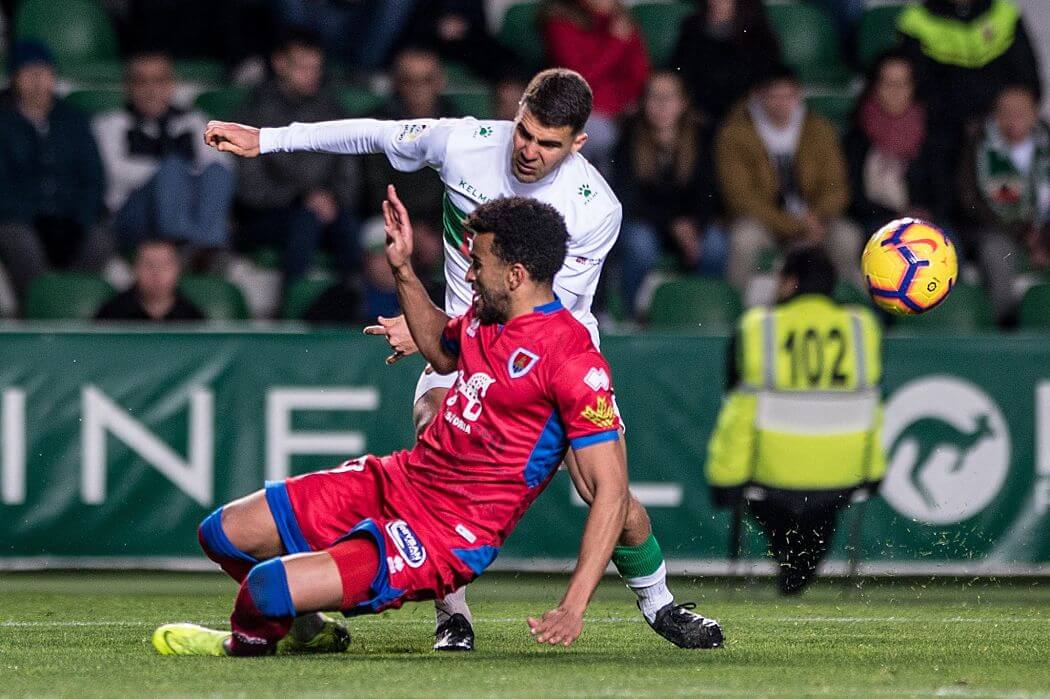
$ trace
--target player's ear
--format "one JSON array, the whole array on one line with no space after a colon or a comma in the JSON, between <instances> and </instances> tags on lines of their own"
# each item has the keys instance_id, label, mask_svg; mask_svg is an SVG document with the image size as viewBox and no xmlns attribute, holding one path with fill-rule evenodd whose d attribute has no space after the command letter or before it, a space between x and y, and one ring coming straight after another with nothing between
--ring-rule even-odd
<instances>
[{"instance_id":1,"label":"player's ear","mask_svg":"<svg viewBox=\"0 0 1050 699\"><path fill-rule=\"evenodd\" d=\"M520 263L516 263L509 266L507 274L508 287L510 291L514 291L524 283L528 276L528 274L524 267Z\"/></svg>"},{"instance_id":2,"label":"player's ear","mask_svg":"<svg viewBox=\"0 0 1050 699\"><path fill-rule=\"evenodd\" d=\"M584 132L580 132L574 139L572 145L572 152L576 153L580 151L588 139L588 135Z\"/></svg>"}]
</instances>

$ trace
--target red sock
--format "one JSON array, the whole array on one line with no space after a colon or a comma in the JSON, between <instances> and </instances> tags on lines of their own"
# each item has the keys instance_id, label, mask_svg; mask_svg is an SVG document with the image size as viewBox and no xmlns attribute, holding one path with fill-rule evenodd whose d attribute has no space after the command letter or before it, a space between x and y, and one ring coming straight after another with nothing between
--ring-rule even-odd
<instances>
[{"instance_id":1,"label":"red sock","mask_svg":"<svg viewBox=\"0 0 1050 699\"><path fill-rule=\"evenodd\" d=\"M371 586L379 567L379 555L377 547L372 540L362 537L355 537L338 543L327 550L335 562L340 574L343 588L342 603L342 610L347 611L371 598Z\"/></svg>"},{"instance_id":2,"label":"red sock","mask_svg":"<svg viewBox=\"0 0 1050 699\"><path fill-rule=\"evenodd\" d=\"M264 616L257 608L245 581L239 589L231 619L231 625L233 633L230 643L230 650L233 655L244 656L266 655L273 652L277 642L289 632L294 617L271 618Z\"/></svg>"}]
</instances>

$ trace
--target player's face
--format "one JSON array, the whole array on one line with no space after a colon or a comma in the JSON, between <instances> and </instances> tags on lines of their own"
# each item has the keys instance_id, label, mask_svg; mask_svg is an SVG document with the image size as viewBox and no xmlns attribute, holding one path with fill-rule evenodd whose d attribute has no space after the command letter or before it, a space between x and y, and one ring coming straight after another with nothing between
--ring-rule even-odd
<instances>
[{"instance_id":1,"label":"player's face","mask_svg":"<svg viewBox=\"0 0 1050 699\"><path fill-rule=\"evenodd\" d=\"M513 140L512 171L516 179L526 184L539 181L552 171L569 155L580 150L587 138L585 132L574 136L570 126L552 127L543 125L526 107L521 106L516 120Z\"/></svg>"},{"instance_id":2,"label":"player's face","mask_svg":"<svg viewBox=\"0 0 1050 699\"><path fill-rule=\"evenodd\" d=\"M482 324L505 323L509 314L510 306L510 295L507 287L508 265L498 258L492 250L493 234L481 233L474 236L471 248L471 264L465 277L467 282L471 284L474 292L474 304L476 316Z\"/></svg>"}]
</instances>

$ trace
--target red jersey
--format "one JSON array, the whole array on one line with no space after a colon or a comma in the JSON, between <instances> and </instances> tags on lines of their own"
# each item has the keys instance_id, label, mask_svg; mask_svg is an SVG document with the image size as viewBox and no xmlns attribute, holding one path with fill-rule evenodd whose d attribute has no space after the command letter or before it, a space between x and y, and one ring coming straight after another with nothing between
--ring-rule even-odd
<instances>
[{"instance_id":1,"label":"red jersey","mask_svg":"<svg viewBox=\"0 0 1050 699\"><path fill-rule=\"evenodd\" d=\"M609 367L592 342L588 331L557 299L503 325L480 325L472 308L464 315L450 320L442 337L442 347L458 357L458 378L436 416L412 451L394 456L428 511L458 530L462 526L481 543L498 548L554 474L570 446L575 449L619 438L619 419L614 407Z\"/></svg>"}]
</instances>

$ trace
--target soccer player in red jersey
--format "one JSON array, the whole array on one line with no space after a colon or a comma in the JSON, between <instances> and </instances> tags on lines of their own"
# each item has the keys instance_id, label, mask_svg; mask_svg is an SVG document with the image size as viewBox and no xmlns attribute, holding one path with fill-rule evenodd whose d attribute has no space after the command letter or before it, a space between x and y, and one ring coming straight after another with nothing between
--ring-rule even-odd
<instances>
[{"instance_id":1,"label":"soccer player in red jersey","mask_svg":"<svg viewBox=\"0 0 1050 699\"><path fill-rule=\"evenodd\" d=\"M584 611L606 567L625 523L629 494L609 369L587 331L553 294L552 279L564 262L567 237L564 220L551 205L524 198L497 199L480 207L468 218L473 240L467 279L475 291L475 301L465 315L451 319L433 304L411 267L412 233L408 215L391 186L385 206L388 258L408 325L419 350L437 371L459 375L438 416L424 432L414 449L383 457L365 456L334 469L267 484L265 489L221 508L201 525L199 537L205 552L241 583L231 618L232 634L183 623L162 626L152 635L155 648L165 655L260 655L275 652L298 615L336 608L348 615L398 608L406 601L433 599L463 586L485 571L522 515L549 482L570 447L578 460L577 476L591 497L577 564L559 606L527 622L537 642L570 645L582 632ZM711 647L722 644L720 628L712 621L707 628ZM300 638L300 650L340 650L346 643L312 648Z\"/></svg>"}]
</instances>

